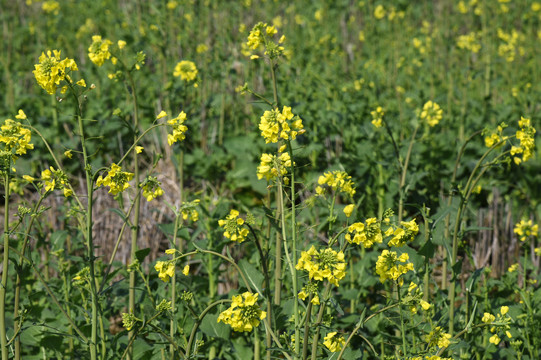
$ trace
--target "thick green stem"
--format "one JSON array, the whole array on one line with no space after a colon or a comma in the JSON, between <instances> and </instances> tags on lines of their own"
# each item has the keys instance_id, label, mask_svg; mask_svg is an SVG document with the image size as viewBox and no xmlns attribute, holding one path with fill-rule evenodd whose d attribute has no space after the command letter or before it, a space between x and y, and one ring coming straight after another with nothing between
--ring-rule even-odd
<instances>
[{"instance_id":1,"label":"thick green stem","mask_svg":"<svg viewBox=\"0 0 541 360\"><path fill-rule=\"evenodd\" d=\"M417 124L412 135L408 148L401 174L399 186L399 199L398 218L398 222L402 221L403 215L403 208L404 204L405 192L404 188L406 181L407 171L415 139L419 126L419 124Z\"/></svg>"}]
</instances>

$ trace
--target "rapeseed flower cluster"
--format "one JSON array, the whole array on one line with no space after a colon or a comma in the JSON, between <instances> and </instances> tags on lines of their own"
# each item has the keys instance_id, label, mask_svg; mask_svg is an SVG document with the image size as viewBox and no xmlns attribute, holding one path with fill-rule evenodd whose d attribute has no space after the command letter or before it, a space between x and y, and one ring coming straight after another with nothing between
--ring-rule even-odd
<instances>
[{"instance_id":1,"label":"rapeseed flower cluster","mask_svg":"<svg viewBox=\"0 0 541 360\"><path fill-rule=\"evenodd\" d=\"M186 125L183 124L186 119L186 114L182 110L178 116L174 118L167 121L167 123L172 129L172 133L167 135L167 139L169 146L171 146L178 141L181 141L185 139L185 133L188 129ZM163 111L158 115L157 120L168 115Z\"/></svg>"},{"instance_id":2,"label":"rapeseed flower cluster","mask_svg":"<svg viewBox=\"0 0 541 360\"><path fill-rule=\"evenodd\" d=\"M422 299L423 293L416 283L411 282L409 286L407 295L403 298L403 302L410 305L410 309L411 313L416 314L417 312L417 307L419 304L424 311L428 311L432 306L431 304L426 301Z\"/></svg>"},{"instance_id":3,"label":"rapeseed flower cluster","mask_svg":"<svg viewBox=\"0 0 541 360\"><path fill-rule=\"evenodd\" d=\"M492 314L485 312L482 318L482 322L486 324L491 324L490 332L494 334L489 338L489 342L495 345L499 344L501 340L499 333L504 333L510 339L513 337L509 330L510 328L509 324L512 319L508 314L509 308L508 306L502 306L499 313L496 316Z\"/></svg>"},{"instance_id":4,"label":"rapeseed flower cluster","mask_svg":"<svg viewBox=\"0 0 541 360\"><path fill-rule=\"evenodd\" d=\"M96 186L109 186L109 193L116 195L130 187L129 181L133 180L134 174L132 173L121 171L121 167L114 163L113 162L108 171L108 174L104 177L100 175L96 181Z\"/></svg>"},{"instance_id":5,"label":"rapeseed flower cluster","mask_svg":"<svg viewBox=\"0 0 541 360\"><path fill-rule=\"evenodd\" d=\"M48 168L50 169L46 169L41 172L41 180L43 181L43 185L46 192L51 191L58 189L62 190L65 197L72 196L73 192L69 187L67 176L63 171L59 169L57 170L52 167Z\"/></svg>"},{"instance_id":6,"label":"rapeseed flower cluster","mask_svg":"<svg viewBox=\"0 0 541 360\"><path fill-rule=\"evenodd\" d=\"M233 296L231 307L219 314L217 322L222 322L231 326L235 332L249 332L253 330L253 328L259 326L261 320L266 319L266 312L261 310L257 304L258 294L254 294L250 292L245 292L241 295Z\"/></svg>"},{"instance_id":7,"label":"rapeseed flower cluster","mask_svg":"<svg viewBox=\"0 0 541 360\"><path fill-rule=\"evenodd\" d=\"M342 350L342 348L345 344L345 339L341 336L337 336L337 332L330 332L325 336L323 345L324 344L331 352L338 352Z\"/></svg>"},{"instance_id":8,"label":"rapeseed flower cluster","mask_svg":"<svg viewBox=\"0 0 541 360\"><path fill-rule=\"evenodd\" d=\"M519 240L523 242L527 240L528 238L532 237L537 238L538 236L538 224L533 224L532 220L531 219L527 220L522 219L520 223L516 224L513 232L519 236Z\"/></svg>"},{"instance_id":9,"label":"rapeseed flower cluster","mask_svg":"<svg viewBox=\"0 0 541 360\"><path fill-rule=\"evenodd\" d=\"M165 282L168 282L170 277L171 278L174 276L175 272L175 262L170 260L168 261L157 261L154 268L157 272L158 270L158 275L161 280Z\"/></svg>"},{"instance_id":10,"label":"rapeseed flower cluster","mask_svg":"<svg viewBox=\"0 0 541 360\"><path fill-rule=\"evenodd\" d=\"M425 357L424 358L420 356L419 356L408 358L410 360L453 360L450 358L444 358L437 355L425 355Z\"/></svg>"},{"instance_id":11,"label":"rapeseed flower cluster","mask_svg":"<svg viewBox=\"0 0 541 360\"><path fill-rule=\"evenodd\" d=\"M197 207L200 201L201 200L197 199L190 202L183 202L180 209L182 216L183 220L187 220L191 219L194 222L198 221L199 217L199 214L197 210Z\"/></svg>"},{"instance_id":12,"label":"rapeseed flower cluster","mask_svg":"<svg viewBox=\"0 0 541 360\"><path fill-rule=\"evenodd\" d=\"M399 280L400 286L403 282L401 276L409 271L413 271L414 269L413 264L408 262L410 256L406 253L401 254L403 255L398 256L396 252L387 250L383 250L376 263L376 273L380 276L380 280L383 284L387 279L391 279L395 281Z\"/></svg>"},{"instance_id":13,"label":"rapeseed flower cluster","mask_svg":"<svg viewBox=\"0 0 541 360\"><path fill-rule=\"evenodd\" d=\"M480 51L481 45L479 41L479 34L475 32L471 32L471 33L464 35L462 35L458 36L457 41L457 46L461 49L469 50L473 53L477 53Z\"/></svg>"},{"instance_id":14,"label":"rapeseed flower cluster","mask_svg":"<svg viewBox=\"0 0 541 360\"><path fill-rule=\"evenodd\" d=\"M388 244L390 246L400 247L406 244L407 242L412 241L419 231L419 228L414 218L411 221L407 222L402 221L401 224L402 227L398 227L393 230L392 226L387 230L385 234L392 237Z\"/></svg>"},{"instance_id":15,"label":"rapeseed flower cluster","mask_svg":"<svg viewBox=\"0 0 541 360\"><path fill-rule=\"evenodd\" d=\"M291 111L291 107L284 106L281 113L278 109L266 110L260 120L259 129L266 143L276 143L280 140L295 140L297 136L305 132L303 125L302 120L298 115L294 115Z\"/></svg>"},{"instance_id":16,"label":"rapeseed flower cluster","mask_svg":"<svg viewBox=\"0 0 541 360\"><path fill-rule=\"evenodd\" d=\"M149 202L158 197L163 195L164 193L163 189L160 187L161 183L156 177L148 176L140 185L142 189L142 193L145 198Z\"/></svg>"},{"instance_id":17,"label":"rapeseed flower cluster","mask_svg":"<svg viewBox=\"0 0 541 360\"><path fill-rule=\"evenodd\" d=\"M319 305L320 301L318 293L318 284L319 283L310 281L310 282L306 284L298 294L299 298L304 301L309 295L312 295L312 298L311 303L314 305Z\"/></svg>"},{"instance_id":18,"label":"rapeseed flower cluster","mask_svg":"<svg viewBox=\"0 0 541 360\"><path fill-rule=\"evenodd\" d=\"M524 35L519 33L514 29L509 33L504 32L501 28L497 30L498 36L503 42L498 46L498 53L501 57L505 58L507 62L514 62L517 52L522 55L524 53L524 49L520 46L518 46L518 42L524 38Z\"/></svg>"},{"instance_id":19,"label":"rapeseed flower cluster","mask_svg":"<svg viewBox=\"0 0 541 360\"><path fill-rule=\"evenodd\" d=\"M520 129L516 133L516 137L520 142L519 146L512 146L511 151L511 155L514 156L513 160L517 165L524 161L528 161L533 155L533 150L535 146L535 141L534 137L536 132L535 128L530 125L530 119L522 117L519 121L519 125ZM514 155L522 154L522 158Z\"/></svg>"},{"instance_id":20,"label":"rapeseed flower cluster","mask_svg":"<svg viewBox=\"0 0 541 360\"><path fill-rule=\"evenodd\" d=\"M29 150L33 149L34 145L30 143L31 139L31 131L23 126L22 124L17 121L10 119L6 119L0 129L0 143L4 143L4 151L9 152L13 161L17 160L17 155L24 155ZM16 118L25 120L26 116L22 110L19 110L19 113Z\"/></svg>"},{"instance_id":21,"label":"rapeseed flower cluster","mask_svg":"<svg viewBox=\"0 0 541 360\"><path fill-rule=\"evenodd\" d=\"M242 243L246 238L249 232L248 228L244 227L245 220L239 217L239 211L232 209L228 215L225 220L221 219L218 221L220 227L224 228L224 237L237 242Z\"/></svg>"},{"instance_id":22,"label":"rapeseed flower cluster","mask_svg":"<svg viewBox=\"0 0 541 360\"><path fill-rule=\"evenodd\" d=\"M385 113L382 107L380 106L379 106L373 111L371 111L372 118L372 122L371 123L377 128L383 127L382 126L383 117Z\"/></svg>"},{"instance_id":23,"label":"rapeseed flower cluster","mask_svg":"<svg viewBox=\"0 0 541 360\"><path fill-rule=\"evenodd\" d=\"M242 53L246 56L250 56L251 59L258 59L260 55L254 54L262 48L266 49L265 50L264 54L269 56L272 60L284 54L285 49L282 45L285 41L285 36L280 37L277 43L273 41L273 37L277 34L277 28L273 25L268 25L265 23L259 22L253 27L248 36L247 42L243 45L243 49Z\"/></svg>"},{"instance_id":24,"label":"rapeseed flower cluster","mask_svg":"<svg viewBox=\"0 0 541 360\"><path fill-rule=\"evenodd\" d=\"M381 230L380 223L376 218L367 218L364 223L360 222L357 222L349 226L348 232L345 236L345 238L349 243L353 243L358 245L362 243L365 248L369 248L375 243L382 243L383 237Z\"/></svg>"},{"instance_id":25,"label":"rapeseed flower cluster","mask_svg":"<svg viewBox=\"0 0 541 360\"><path fill-rule=\"evenodd\" d=\"M343 171L336 170L336 171L327 172L322 175L318 178L318 182L319 186L316 187L316 194L320 196L325 194L327 188L329 188L333 191L338 191L347 195L352 196L355 194L355 187L349 175Z\"/></svg>"},{"instance_id":26,"label":"rapeseed flower cluster","mask_svg":"<svg viewBox=\"0 0 541 360\"><path fill-rule=\"evenodd\" d=\"M182 60L176 64L173 74L176 77L180 77L180 79L187 82L191 82L196 80L198 74L198 70L194 62L186 60Z\"/></svg>"},{"instance_id":27,"label":"rapeseed flower cluster","mask_svg":"<svg viewBox=\"0 0 541 360\"><path fill-rule=\"evenodd\" d=\"M308 251L303 251L295 268L298 270L303 270L308 272L310 280L322 281L326 279L332 284L339 287L339 281L345 277L345 272L346 264L344 260L344 255L343 251L337 252L332 249L328 248L318 252L313 245Z\"/></svg>"},{"instance_id":28,"label":"rapeseed flower cluster","mask_svg":"<svg viewBox=\"0 0 541 360\"><path fill-rule=\"evenodd\" d=\"M437 326L430 333L426 335L425 340L428 345L430 348L434 347L445 348L449 346L450 344L451 334L445 332L441 327Z\"/></svg>"},{"instance_id":29,"label":"rapeseed flower cluster","mask_svg":"<svg viewBox=\"0 0 541 360\"><path fill-rule=\"evenodd\" d=\"M485 146L490 148L505 140L509 139L508 138L507 136L503 136L503 131L507 126L506 124L502 122L497 128L496 130L492 131L486 136L484 140L485 142Z\"/></svg>"},{"instance_id":30,"label":"rapeseed flower cluster","mask_svg":"<svg viewBox=\"0 0 541 360\"><path fill-rule=\"evenodd\" d=\"M58 50L53 50L52 53L49 49L46 54L42 52L41 56L39 58L39 63L35 65L35 69L33 73L39 85L50 94L54 94L55 93L60 82L64 80L71 82L70 75L66 74L66 70L77 71L78 69L77 65L73 59L66 58L62 60L60 58L62 53Z\"/></svg>"},{"instance_id":31,"label":"rapeseed flower cluster","mask_svg":"<svg viewBox=\"0 0 541 360\"><path fill-rule=\"evenodd\" d=\"M430 100L425 103L421 112L420 113L420 119L424 121L431 127L435 126L441 121L442 117L443 111L438 104Z\"/></svg>"},{"instance_id":32,"label":"rapeseed flower cluster","mask_svg":"<svg viewBox=\"0 0 541 360\"><path fill-rule=\"evenodd\" d=\"M111 59L111 54L109 48L112 44L111 40L104 39L99 35L93 35L92 38L92 43L88 49L88 55L90 59L96 66L100 67L104 64L105 60Z\"/></svg>"},{"instance_id":33,"label":"rapeseed flower cluster","mask_svg":"<svg viewBox=\"0 0 541 360\"><path fill-rule=\"evenodd\" d=\"M280 153L279 151L278 155L268 154L266 153L262 154L260 164L257 169L257 175L258 179L264 178L268 181L274 180L279 177L282 178L284 183L288 184L290 178L286 177L287 173L287 169L291 167L292 164L290 156L288 152Z\"/></svg>"}]
</instances>

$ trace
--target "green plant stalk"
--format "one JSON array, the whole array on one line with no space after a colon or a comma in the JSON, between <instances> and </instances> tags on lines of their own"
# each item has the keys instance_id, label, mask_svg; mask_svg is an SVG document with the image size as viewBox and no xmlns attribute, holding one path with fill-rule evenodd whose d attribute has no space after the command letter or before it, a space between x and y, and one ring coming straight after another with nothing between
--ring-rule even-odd
<instances>
[{"instance_id":1,"label":"green plant stalk","mask_svg":"<svg viewBox=\"0 0 541 360\"><path fill-rule=\"evenodd\" d=\"M68 314L62 307L60 303L54 294L41 274L40 270L36 268L33 262L29 259L24 256L16 249L11 248L11 250L17 253L19 257L28 263L32 268L44 287L46 291L62 313L68 321L77 334L78 334L85 344L89 344L89 340L76 325L73 320Z\"/></svg>"},{"instance_id":2,"label":"green plant stalk","mask_svg":"<svg viewBox=\"0 0 541 360\"><path fill-rule=\"evenodd\" d=\"M505 140L499 142L485 152L481 158L480 158L469 177L465 187L465 194L461 199L455 221L452 245L451 264L455 264L456 263L458 248L458 234L462 218L462 214L468 201L474 187L488 168L489 165L485 166L479 175L475 179L474 176L484 160L494 149L502 144ZM454 273L450 284L449 295L450 299L449 318L449 334L453 335L454 331L454 310L456 294L456 277ZM506 155L509 152L504 152L495 158L493 162Z\"/></svg>"},{"instance_id":3,"label":"green plant stalk","mask_svg":"<svg viewBox=\"0 0 541 360\"><path fill-rule=\"evenodd\" d=\"M395 286L397 290L398 304L401 326L401 332L402 342L403 352L404 358L407 358L407 347L405 333L405 329L403 313L402 308L401 298L400 287L397 279L395 282Z\"/></svg>"},{"instance_id":4,"label":"green plant stalk","mask_svg":"<svg viewBox=\"0 0 541 360\"><path fill-rule=\"evenodd\" d=\"M136 262L137 242L139 233L140 207L140 196L137 196L134 201L134 215L131 230L131 240L130 263ZM128 79L130 84L133 104L133 120L134 144L138 139L139 128L138 109L138 102L135 84L131 72L128 71ZM132 270L129 277L129 313L134 315L135 309L135 297L136 275ZM140 184L139 173L138 156L137 151L133 151L134 183L136 191L139 189ZM128 355L128 359L132 359L133 355L133 349L129 348ZM135 335L132 329L129 333L130 338Z\"/></svg>"},{"instance_id":5,"label":"green plant stalk","mask_svg":"<svg viewBox=\"0 0 541 360\"><path fill-rule=\"evenodd\" d=\"M233 301L228 299L223 299L214 302L207 306L199 316L196 321L194 325L190 334L189 340L187 345L186 350L185 358L189 358L190 356L196 334L199 327L199 326L206 315L210 310L216 306L225 303L229 303Z\"/></svg>"},{"instance_id":6,"label":"green plant stalk","mask_svg":"<svg viewBox=\"0 0 541 360\"><path fill-rule=\"evenodd\" d=\"M92 169L90 164L86 146L86 140L82 118L80 102L72 83L68 82L72 94L76 103L77 119L81 141L81 145L83 153L84 166L86 178L87 194L86 225L85 234L87 241L87 257L89 262L91 293L91 337L89 346L90 348L90 360L97 360L97 351L96 347L97 341L98 311L98 296L96 286L95 263L92 228L93 190L93 178Z\"/></svg>"},{"instance_id":7,"label":"green plant stalk","mask_svg":"<svg viewBox=\"0 0 541 360\"><path fill-rule=\"evenodd\" d=\"M170 321L170 334L169 334L171 338L175 338L176 331L177 327L176 306L176 270L172 277L171 294L171 305L172 303L171 311L173 315ZM181 214L179 209L175 217L175 221L174 226L175 226L173 236L172 243L176 248L176 241L178 233L178 230ZM175 347L170 343L169 351L171 360L175 359Z\"/></svg>"},{"instance_id":8,"label":"green plant stalk","mask_svg":"<svg viewBox=\"0 0 541 360\"><path fill-rule=\"evenodd\" d=\"M308 342L309 334L311 319L312 305L313 293L310 293L308 301L308 304L306 312L306 317L304 331L303 345L302 354L302 359L305 360L307 359L308 351Z\"/></svg>"},{"instance_id":9,"label":"green plant stalk","mask_svg":"<svg viewBox=\"0 0 541 360\"><path fill-rule=\"evenodd\" d=\"M9 165L3 177L5 194L4 195L4 225L3 242L4 246L3 250L2 279L0 290L0 342L2 349L2 360L8 360L7 335L5 317L5 300L8 276L9 262L9 203L10 191L9 187L10 171L11 165Z\"/></svg>"},{"instance_id":10,"label":"green plant stalk","mask_svg":"<svg viewBox=\"0 0 541 360\"><path fill-rule=\"evenodd\" d=\"M474 133L469 137L465 140L458 153L454 168L453 173L451 180L451 185L455 184L458 170L462 156L465 150L466 146L473 138L482 133L482 129ZM447 287L447 264L448 266L447 256L445 256L443 260L442 267L442 280L441 287L444 291ZM446 217L445 221L444 238L445 241L450 238L450 218L451 214L449 213ZM449 208L452 203L452 194L449 194L447 205Z\"/></svg>"},{"instance_id":11,"label":"green plant stalk","mask_svg":"<svg viewBox=\"0 0 541 360\"><path fill-rule=\"evenodd\" d=\"M297 248L296 225L296 215L295 192L295 183L294 168L295 164L293 160L293 151L290 140L288 140L287 145L291 161L290 175L291 179L290 180L291 188L290 192L291 204L291 228L292 250L292 258L293 264L297 265ZM300 349L299 337L300 335L300 325L298 317L299 307L297 296L298 292L298 274L295 268L292 279L293 295L295 300L294 305L294 312L296 316L295 329L295 335L296 333L295 341L297 346L295 347L297 356Z\"/></svg>"},{"instance_id":12,"label":"green plant stalk","mask_svg":"<svg viewBox=\"0 0 541 360\"><path fill-rule=\"evenodd\" d=\"M405 194L404 188L406 181L407 171L409 163L411 156L413 146L417 132L419 128L419 122L415 128L410 141L402 170L400 179L399 188L399 199L398 216L398 220L399 224L402 221L403 215L404 200Z\"/></svg>"},{"instance_id":13,"label":"green plant stalk","mask_svg":"<svg viewBox=\"0 0 541 360\"><path fill-rule=\"evenodd\" d=\"M369 316L365 319L361 321L359 321L354 329L350 334L347 339L338 356L337 360L341 359L348 345L354 336L360 328L364 326L364 324L374 317L385 311L386 311L399 305L400 304L396 303L391 305L390 305L379 310ZM372 345L368 342L367 342L370 346L374 353L376 354L376 352ZM383 348L383 344L381 353L382 357L384 353ZM362 338L366 341L366 339Z\"/></svg>"},{"instance_id":14,"label":"green plant stalk","mask_svg":"<svg viewBox=\"0 0 541 360\"><path fill-rule=\"evenodd\" d=\"M22 280L21 279L20 273L22 270L22 259L20 259L18 266L15 289L14 306L14 329L17 333L21 325L18 320L19 316L20 296L21 284ZM38 211L44 198L44 195L42 195L34 207L28 226L26 228L22 247L21 254L24 256L29 237L29 233L32 227ZM17 335L15 338L14 344L15 360L20 360L21 358L20 339ZM73 344L72 339L70 343L72 349ZM71 327L69 331L72 331ZM69 307L68 312L69 314Z\"/></svg>"},{"instance_id":15,"label":"green plant stalk","mask_svg":"<svg viewBox=\"0 0 541 360\"><path fill-rule=\"evenodd\" d=\"M323 320L324 312L326 306L325 305L329 298L330 294L331 284L327 282L325 290L324 299L320 306L317 318L315 325L314 323L315 329L314 334L312 340L312 347L311 360L317 360L317 351L319 343L320 326Z\"/></svg>"}]
</instances>

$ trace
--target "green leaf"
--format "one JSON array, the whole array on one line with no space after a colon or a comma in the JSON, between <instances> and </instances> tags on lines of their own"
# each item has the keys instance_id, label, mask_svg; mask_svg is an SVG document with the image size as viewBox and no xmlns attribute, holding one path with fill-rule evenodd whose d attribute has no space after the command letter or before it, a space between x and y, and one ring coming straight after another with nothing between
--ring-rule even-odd
<instances>
[{"instance_id":1,"label":"green leaf","mask_svg":"<svg viewBox=\"0 0 541 360\"><path fill-rule=\"evenodd\" d=\"M217 322L219 314L212 314L208 313L203 319L200 326L201 331L210 337L213 338L229 339L231 330L230 326L227 325L221 322Z\"/></svg>"},{"instance_id":2,"label":"green leaf","mask_svg":"<svg viewBox=\"0 0 541 360\"><path fill-rule=\"evenodd\" d=\"M263 286L264 278L263 274L245 259L241 259L238 265L245 275L248 281L250 286L252 286L262 297L263 295L262 290Z\"/></svg>"},{"instance_id":3,"label":"green leaf","mask_svg":"<svg viewBox=\"0 0 541 360\"><path fill-rule=\"evenodd\" d=\"M144 259L150 254L151 250L150 248L146 248L144 249L138 250L135 254L136 257L139 262L139 263L143 263Z\"/></svg>"},{"instance_id":4,"label":"green leaf","mask_svg":"<svg viewBox=\"0 0 541 360\"><path fill-rule=\"evenodd\" d=\"M435 246L433 242L429 239L418 252L418 255L424 256L426 261L434 256L435 250Z\"/></svg>"}]
</instances>

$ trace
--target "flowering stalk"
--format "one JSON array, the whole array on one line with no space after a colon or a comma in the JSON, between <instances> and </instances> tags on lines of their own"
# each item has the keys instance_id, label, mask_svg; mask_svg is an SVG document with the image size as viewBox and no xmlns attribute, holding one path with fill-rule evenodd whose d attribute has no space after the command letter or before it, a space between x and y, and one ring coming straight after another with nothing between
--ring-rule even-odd
<instances>
[{"instance_id":1,"label":"flowering stalk","mask_svg":"<svg viewBox=\"0 0 541 360\"><path fill-rule=\"evenodd\" d=\"M469 177L464 190L463 196L461 196L460 204L458 208L455 220L454 230L452 243L451 264L455 264L456 262L458 250L458 234L462 218L462 214L475 186L483 174L487 171L491 164L490 163L485 165L478 176L474 177L485 159L493 150L505 142L505 139L498 142L486 151L477 163ZM449 294L450 299L449 318L449 334L453 335L454 329L454 311L456 292L456 274L453 274L450 285ZM499 155L493 162L493 163L510 152L508 151Z\"/></svg>"},{"instance_id":2,"label":"flowering stalk","mask_svg":"<svg viewBox=\"0 0 541 360\"><path fill-rule=\"evenodd\" d=\"M415 128L411 138L405 160L401 170L402 170L399 186L399 197L398 218L398 222L401 222L403 217L403 206L405 194L404 189L409 162L411 155L414 142L417 132L419 128L419 122Z\"/></svg>"},{"instance_id":3,"label":"flowering stalk","mask_svg":"<svg viewBox=\"0 0 541 360\"><path fill-rule=\"evenodd\" d=\"M406 341L404 324L404 320L402 308L401 294L400 290L399 279L395 280L395 286L397 290L398 305L400 317L401 327L401 333L403 349L403 354L406 359L407 357L407 348Z\"/></svg>"}]
</instances>

